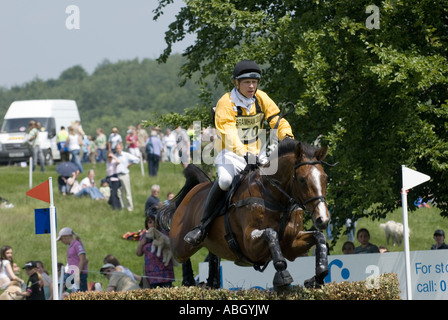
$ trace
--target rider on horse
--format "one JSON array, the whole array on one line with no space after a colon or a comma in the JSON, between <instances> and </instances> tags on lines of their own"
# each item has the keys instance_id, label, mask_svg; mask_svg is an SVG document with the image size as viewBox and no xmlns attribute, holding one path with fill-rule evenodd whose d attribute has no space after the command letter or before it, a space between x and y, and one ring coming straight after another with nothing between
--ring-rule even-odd
<instances>
[{"instance_id":1,"label":"rider on horse","mask_svg":"<svg viewBox=\"0 0 448 320\"><path fill-rule=\"evenodd\" d=\"M241 60L234 68L233 77L234 89L222 96L215 107L215 125L217 132L217 138L214 145L217 155L215 162L217 169L218 178L214 183L208 195L200 225L196 227L186 234L183 240L196 247L204 240L209 226L213 220L216 203L224 196L231 185L234 177L244 169L248 163L253 164L256 157L261 165L267 164L267 157L260 153L261 146L259 140L264 118L272 128L276 127L280 114L280 110L273 100L264 92L258 89L258 85L261 78L261 68L252 60ZM278 138L282 140L287 137L294 138L291 127L287 120L281 118L278 124Z\"/></svg>"}]
</instances>

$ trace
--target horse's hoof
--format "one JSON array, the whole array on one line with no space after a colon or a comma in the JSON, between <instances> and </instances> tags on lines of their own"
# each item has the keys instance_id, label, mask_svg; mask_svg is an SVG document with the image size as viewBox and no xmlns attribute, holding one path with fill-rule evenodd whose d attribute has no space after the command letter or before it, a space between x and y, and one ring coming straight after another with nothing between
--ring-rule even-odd
<instances>
[{"instance_id":1,"label":"horse's hoof","mask_svg":"<svg viewBox=\"0 0 448 320\"><path fill-rule=\"evenodd\" d=\"M323 281L318 281L317 277L315 276L313 276L313 277L304 281L304 287L310 289L318 289L322 288L323 284L324 284Z\"/></svg>"},{"instance_id":2,"label":"horse's hoof","mask_svg":"<svg viewBox=\"0 0 448 320\"><path fill-rule=\"evenodd\" d=\"M274 288L288 286L293 282L293 279L289 272L286 270L282 270L284 271L280 271L276 272L274 278L273 282Z\"/></svg>"}]
</instances>

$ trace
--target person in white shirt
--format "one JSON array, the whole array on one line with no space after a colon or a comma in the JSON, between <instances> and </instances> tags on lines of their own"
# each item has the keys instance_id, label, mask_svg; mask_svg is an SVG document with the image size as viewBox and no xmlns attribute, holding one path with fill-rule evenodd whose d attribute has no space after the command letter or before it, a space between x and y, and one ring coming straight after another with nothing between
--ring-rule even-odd
<instances>
[{"instance_id":1,"label":"person in white shirt","mask_svg":"<svg viewBox=\"0 0 448 320\"><path fill-rule=\"evenodd\" d=\"M173 134L169 128L168 130L167 128L166 133L163 139L164 139L165 154L167 158L168 161L172 161L172 150L175 146L177 141L176 142L176 137L174 133Z\"/></svg>"},{"instance_id":2,"label":"person in white shirt","mask_svg":"<svg viewBox=\"0 0 448 320\"><path fill-rule=\"evenodd\" d=\"M102 194L96 186L94 181L95 173L93 169L89 169L88 176L81 180L80 186L81 190L77 193L76 192L75 196L79 196L88 195L93 199L96 200L105 199L104 195Z\"/></svg>"},{"instance_id":3,"label":"person in white shirt","mask_svg":"<svg viewBox=\"0 0 448 320\"><path fill-rule=\"evenodd\" d=\"M120 162L117 167L117 171L118 177L121 183L121 192L119 195L121 206L124 209L124 196L126 196L127 204L127 210L132 212L134 208L133 204L129 172L129 167L134 164L138 164L141 160L139 158L127 152L123 151L123 145L121 142L116 145L116 156ZM125 195L122 194L125 193Z\"/></svg>"}]
</instances>

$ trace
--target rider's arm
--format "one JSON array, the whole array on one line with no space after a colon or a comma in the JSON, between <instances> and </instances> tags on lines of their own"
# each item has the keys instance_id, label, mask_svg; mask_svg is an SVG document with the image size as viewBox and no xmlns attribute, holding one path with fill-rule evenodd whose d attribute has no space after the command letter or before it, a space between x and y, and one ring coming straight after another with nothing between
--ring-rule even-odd
<instances>
[{"instance_id":1,"label":"rider's arm","mask_svg":"<svg viewBox=\"0 0 448 320\"><path fill-rule=\"evenodd\" d=\"M278 120L280 110L273 100L264 92L260 90L258 90L256 95L262 109L265 115L265 119L269 119L269 124L272 129L274 128ZM278 128L278 136L281 141L287 136L294 138L291 127L288 121L284 117L280 121Z\"/></svg>"},{"instance_id":2,"label":"rider's arm","mask_svg":"<svg viewBox=\"0 0 448 320\"><path fill-rule=\"evenodd\" d=\"M215 126L219 136L223 140L220 140L221 144L220 150L225 148L237 154L238 155L242 156L246 153L246 149L244 144L240 140L238 136L238 132L236 126L236 113L233 109L232 103L230 101L230 94L223 96L218 102L215 111Z\"/></svg>"}]
</instances>

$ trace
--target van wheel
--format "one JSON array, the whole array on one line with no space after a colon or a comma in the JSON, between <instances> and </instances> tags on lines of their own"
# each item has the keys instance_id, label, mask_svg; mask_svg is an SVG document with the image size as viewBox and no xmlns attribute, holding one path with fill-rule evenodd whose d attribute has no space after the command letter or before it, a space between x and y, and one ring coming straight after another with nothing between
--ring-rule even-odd
<instances>
[{"instance_id":1,"label":"van wheel","mask_svg":"<svg viewBox=\"0 0 448 320\"><path fill-rule=\"evenodd\" d=\"M54 161L51 150L49 148L45 154L45 160L46 166L50 166L54 165Z\"/></svg>"}]
</instances>

